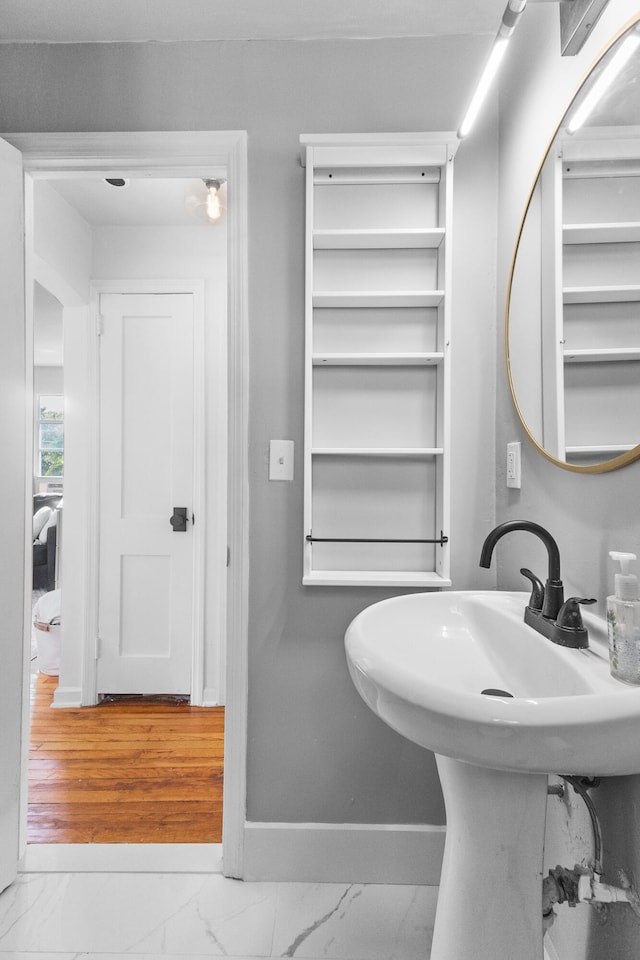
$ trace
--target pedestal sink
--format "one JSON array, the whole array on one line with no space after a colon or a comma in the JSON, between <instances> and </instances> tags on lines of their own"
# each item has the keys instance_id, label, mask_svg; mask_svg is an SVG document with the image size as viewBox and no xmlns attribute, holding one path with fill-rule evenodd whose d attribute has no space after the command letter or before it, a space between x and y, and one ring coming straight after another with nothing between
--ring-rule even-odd
<instances>
[{"instance_id":1,"label":"pedestal sink","mask_svg":"<svg viewBox=\"0 0 640 960\"><path fill-rule=\"evenodd\" d=\"M528 594L485 591L404 595L372 605L355 618L344 637L349 669L356 688L374 713L399 733L435 753L446 806L447 832L431 960L493 960L504 957L532 960L542 959L542 865L548 774L616 775L640 773L640 688L618 682L609 673L605 623L590 613L582 614L590 636L590 649L576 650L555 645L522 622Z\"/></svg>"}]
</instances>

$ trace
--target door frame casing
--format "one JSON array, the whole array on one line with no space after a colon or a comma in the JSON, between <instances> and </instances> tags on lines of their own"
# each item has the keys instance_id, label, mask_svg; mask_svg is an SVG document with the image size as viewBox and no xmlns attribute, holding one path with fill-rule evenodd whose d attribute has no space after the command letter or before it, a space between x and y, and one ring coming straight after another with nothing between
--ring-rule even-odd
<instances>
[{"instance_id":1,"label":"door frame casing","mask_svg":"<svg viewBox=\"0 0 640 960\"><path fill-rule=\"evenodd\" d=\"M121 133L31 133L5 134L3 138L22 152L24 172L34 179L71 178L90 173L148 176L201 177L203 172L223 168L228 181L227 203L228 351L228 516L227 624L225 762L223 810L223 872L230 877L243 877L243 843L246 806L248 595L248 402L249 387L248 322L247 150L247 131L166 131ZM26 794L26 752L23 748L22 792ZM30 625L25 611L25 644ZM23 826L22 850L26 849L26 831Z\"/></svg>"}]
</instances>

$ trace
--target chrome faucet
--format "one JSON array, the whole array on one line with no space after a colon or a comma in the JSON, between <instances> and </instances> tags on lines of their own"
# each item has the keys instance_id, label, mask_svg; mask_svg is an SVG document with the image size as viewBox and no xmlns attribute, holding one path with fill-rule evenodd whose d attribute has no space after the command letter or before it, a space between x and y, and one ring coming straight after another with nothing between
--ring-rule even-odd
<instances>
[{"instance_id":1,"label":"chrome faucet","mask_svg":"<svg viewBox=\"0 0 640 960\"><path fill-rule=\"evenodd\" d=\"M577 648L588 647L588 636L581 617L579 605L595 603L595 599L572 597L565 602L563 585L560 574L560 557L557 543L547 530L535 522L514 520L499 524L486 538L481 549L480 566L486 568L490 567L494 547L503 536L514 531L527 531L539 537L546 547L548 556L548 574L545 584L528 569L522 567L520 571L532 584L530 600L524 611L524 619L527 624L547 638L560 645Z\"/></svg>"}]
</instances>

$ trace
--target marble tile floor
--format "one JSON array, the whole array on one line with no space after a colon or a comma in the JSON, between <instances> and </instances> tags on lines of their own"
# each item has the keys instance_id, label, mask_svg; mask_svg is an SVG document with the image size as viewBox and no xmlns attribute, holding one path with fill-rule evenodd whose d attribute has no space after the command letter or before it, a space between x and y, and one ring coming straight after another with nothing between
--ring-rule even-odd
<instances>
[{"instance_id":1,"label":"marble tile floor","mask_svg":"<svg viewBox=\"0 0 640 960\"><path fill-rule=\"evenodd\" d=\"M0 895L0 960L175 960L204 960L211 957L252 958L278 957L320 960L429 960L438 887L388 885L240 882L216 874L190 873L137 873L33 872L19 874L17 881Z\"/></svg>"}]
</instances>

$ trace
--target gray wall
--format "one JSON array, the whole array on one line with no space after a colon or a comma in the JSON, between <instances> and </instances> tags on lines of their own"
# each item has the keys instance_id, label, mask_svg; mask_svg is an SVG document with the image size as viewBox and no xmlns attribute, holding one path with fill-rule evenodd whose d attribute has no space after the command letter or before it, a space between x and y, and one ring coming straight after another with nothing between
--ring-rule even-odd
<instances>
[{"instance_id":1,"label":"gray wall","mask_svg":"<svg viewBox=\"0 0 640 960\"><path fill-rule=\"evenodd\" d=\"M598 612L604 615L605 599L613 587L608 551L614 549L640 553L640 462L604 475L578 475L554 466L537 453L523 433L508 390L501 335L498 341L496 514L499 521L524 517L540 522L552 532L559 545L567 594L599 598ZM607 40L639 10L636 0L612 0L579 57L560 58L557 8L555 4L530 4L515 38L501 97L499 295L499 311L503 311L508 273L520 219L539 164L575 88ZM571 911L561 906L552 935L561 956L584 960L622 960L637 955L640 932L640 922L628 908L612 907L599 914L584 906ZM640 883L640 776L609 778L592 793L604 829L605 875L610 882L619 882L619 868ZM560 863L570 867L592 853L591 830L580 801L549 799L544 869ZM545 572L547 557L530 535L517 534L503 540L497 552L498 586L505 589L522 588L521 565ZM522 440L522 491L505 488L506 442Z\"/></svg>"},{"instance_id":2,"label":"gray wall","mask_svg":"<svg viewBox=\"0 0 640 960\"><path fill-rule=\"evenodd\" d=\"M350 685L344 661L343 633L358 610L391 592L378 589L302 588L302 429L304 180L298 157L298 134L456 129L491 38L461 37L417 40L5 46L0 61L0 131L42 131L246 129L249 137L250 453L250 597L248 819L269 821L443 823L444 813L433 757L396 736L369 712ZM494 521L495 277L497 170L497 108L491 104L472 141L462 145L456 163L454 262L452 576L457 589L493 583L495 575L477 570L480 542ZM267 482L268 440L273 437L296 440L296 476L293 485Z\"/></svg>"}]
</instances>

